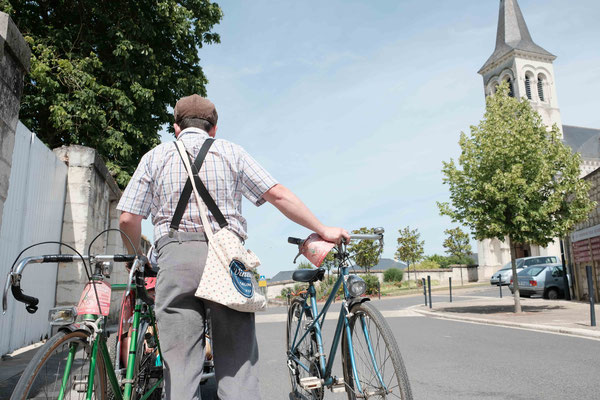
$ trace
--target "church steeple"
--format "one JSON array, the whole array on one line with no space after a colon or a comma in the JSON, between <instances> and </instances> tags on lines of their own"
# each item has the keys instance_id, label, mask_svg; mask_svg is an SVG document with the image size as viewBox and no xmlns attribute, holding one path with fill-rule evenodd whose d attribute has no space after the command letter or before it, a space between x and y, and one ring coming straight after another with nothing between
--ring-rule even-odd
<instances>
[{"instance_id":1,"label":"church steeple","mask_svg":"<svg viewBox=\"0 0 600 400\"><path fill-rule=\"evenodd\" d=\"M493 64L497 62L513 50L517 50L528 53L533 53L534 56L541 56L549 61L553 61L556 57L552 54L533 42L517 0L500 0L500 7L495 49L493 53L479 71L481 73Z\"/></svg>"}]
</instances>

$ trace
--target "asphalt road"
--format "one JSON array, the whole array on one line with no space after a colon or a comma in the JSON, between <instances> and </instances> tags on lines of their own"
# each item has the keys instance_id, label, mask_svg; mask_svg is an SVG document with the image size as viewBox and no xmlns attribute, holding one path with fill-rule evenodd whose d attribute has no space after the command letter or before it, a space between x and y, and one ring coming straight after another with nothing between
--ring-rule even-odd
<instances>
[{"instance_id":1,"label":"asphalt road","mask_svg":"<svg viewBox=\"0 0 600 400\"><path fill-rule=\"evenodd\" d=\"M567 336L493 326L465 323L397 313L398 317L387 316L388 321L396 337L408 371L415 399L594 399L600 397L600 342ZM285 342L285 325L283 321L258 323L257 330L260 349L261 388L264 399L289 399L290 384L284 356ZM372 301L384 314L393 315L393 311L423 302L422 296ZM484 288L461 294L469 296L491 296L499 290ZM334 320L325 324L325 334L331 337L334 329ZM326 392L325 399L344 399L345 395ZM268 311L275 317L286 310L280 308ZM447 296L434 296L434 301L447 301ZM341 375L339 360L333 372ZM455 302L467 299L456 297Z\"/></svg>"}]
</instances>

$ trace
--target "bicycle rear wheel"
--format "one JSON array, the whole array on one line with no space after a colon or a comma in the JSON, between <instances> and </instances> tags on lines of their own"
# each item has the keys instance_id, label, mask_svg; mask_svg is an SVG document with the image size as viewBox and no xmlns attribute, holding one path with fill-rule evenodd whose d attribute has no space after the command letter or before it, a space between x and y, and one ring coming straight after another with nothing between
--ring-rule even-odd
<instances>
[{"instance_id":1,"label":"bicycle rear wheel","mask_svg":"<svg viewBox=\"0 0 600 400\"><path fill-rule=\"evenodd\" d=\"M92 348L88 341L89 334L82 331L70 332L60 331L44 344L29 363L18 382L11 397L12 400L36 399L58 399L62 389L64 400L85 399L90 375L90 360ZM106 400L106 385L107 381L101 352L98 350L94 379L94 387L92 393L92 399L99 400ZM70 372L66 377L65 372L68 364L69 354L72 354Z\"/></svg>"},{"instance_id":2,"label":"bicycle rear wheel","mask_svg":"<svg viewBox=\"0 0 600 400\"><path fill-rule=\"evenodd\" d=\"M295 298L292 302L288 311L287 337L287 351L290 352L295 337L296 339L296 346L294 354L299 360L308 370L308 371L296 362L288 358L288 366L292 388L292 394L297 399L322 400L324 395L324 387L310 390L304 389L300 384L300 379L312 376L321 378L320 370L318 367L318 350L316 338L314 332L307 334L301 342L297 342L305 334L307 325L312 322L312 316L310 311L302 313L302 308L303 301Z\"/></svg>"},{"instance_id":3,"label":"bicycle rear wheel","mask_svg":"<svg viewBox=\"0 0 600 400\"><path fill-rule=\"evenodd\" d=\"M349 400L362 399L396 399L409 400L413 398L407 374L398 346L391 330L385 319L377 309L368 302L357 304L350 310L352 315L349 319L356 370L362 393L358 388L352 369L349 344L345 332L343 336L343 367L348 396Z\"/></svg>"}]
</instances>

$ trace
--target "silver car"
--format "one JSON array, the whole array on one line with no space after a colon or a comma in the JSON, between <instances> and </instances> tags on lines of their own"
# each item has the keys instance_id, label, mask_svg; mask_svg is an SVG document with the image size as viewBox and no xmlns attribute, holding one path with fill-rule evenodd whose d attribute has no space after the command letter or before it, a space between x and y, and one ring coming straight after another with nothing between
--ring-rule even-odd
<instances>
[{"instance_id":1,"label":"silver car","mask_svg":"<svg viewBox=\"0 0 600 400\"><path fill-rule=\"evenodd\" d=\"M520 294L521 297L530 297L534 295L539 295L547 299L553 299L564 298L565 291L564 272L563 265L554 263L546 265L537 265L526 268L517 274ZM509 288L513 294L514 292L512 279ZM567 275L568 281L569 276Z\"/></svg>"},{"instance_id":2,"label":"silver car","mask_svg":"<svg viewBox=\"0 0 600 400\"><path fill-rule=\"evenodd\" d=\"M528 266L554 263L558 263L558 258L555 256L534 256L521 258L516 259L516 263L517 273L518 273ZM512 266L510 261L502 267L502 268L492 275L490 279L490 284L497 286L501 281L501 285L509 285L510 281L512 277Z\"/></svg>"}]
</instances>

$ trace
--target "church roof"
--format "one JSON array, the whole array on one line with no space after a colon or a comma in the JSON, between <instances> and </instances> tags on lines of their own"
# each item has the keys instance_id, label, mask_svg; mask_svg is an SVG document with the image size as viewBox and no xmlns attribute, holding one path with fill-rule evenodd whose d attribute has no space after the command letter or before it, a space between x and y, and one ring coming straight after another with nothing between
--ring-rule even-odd
<instances>
[{"instance_id":1,"label":"church roof","mask_svg":"<svg viewBox=\"0 0 600 400\"><path fill-rule=\"evenodd\" d=\"M573 151L581 154L582 158L589 159L600 160L600 129L587 128L567 125L563 125L563 133L564 141Z\"/></svg>"},{"instance_id":2,"label":"church roof","mask_svg":"<svg viewBox=\"0 0 600 400\"><path fill-rule=\"evenodd\" d=\"M555 60L555 56L533 42L525 21L519 6L517 0L500 0L500 7L497 32L496 45L494 52L481 68L478 73L480 73L489 66L499 60L507 54L514 50L519 50L549 57Z\"/></svg>"}]
</instances>

